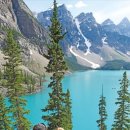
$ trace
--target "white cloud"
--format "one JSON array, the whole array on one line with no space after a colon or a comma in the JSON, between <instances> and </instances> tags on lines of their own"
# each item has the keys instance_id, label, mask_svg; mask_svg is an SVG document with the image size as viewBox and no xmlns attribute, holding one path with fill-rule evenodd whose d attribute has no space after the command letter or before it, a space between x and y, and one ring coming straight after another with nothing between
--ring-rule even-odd
<instances>
[{"instance_id":1,"label":"white cloud","mask_svg":"<svg viewBox=\"0 0 130 130\"><path fill-rule=\"evenodd\" d=\"M95 17L97 22L100 23L101 23L105 20L107 19L106 16L106 14L102 12L93 12L94 17Z\"/></svg>"},{"instance_id":2,"label":"white cloud","mask_svg":"<svg viewBox=\"0 0 130 130\"><path fill-rule=\"evenodd\" d=\"M115 24L117 24L125 17L127 17L130 21L130 14L129 16L130 8L129 6L123 6L121 7L119 8L121 9L115 9L115 11L108 11L110 12L105 11L101 11L93 12L94 16L99 24L100 23L101 23L108 18L109 18L113 21L114 21Z\"/></svg>"},{"instance_id":3,"label":"white cloud","mask_svg":"<svg viewBox=\"0 0 130 130\"><path fill-rule=\"evenodd\" d=\"M87 6L87 4L82 1L84 0L78 0L74 5L72 4L66 4L66 5L68 9L73 8L79 8L77 9L83 8Z\"/></svg>"},{"instance_id":4,"label":"white cloud","mask_svg":"<svg viewBox=\"0 0 130 130\"><path fill-rule=\"evenodd\" d=\"M71 4L68 4L66 5L68 9L75 7Z\"/></svg>"},{"instance_id":5,"label":"white cloud","mask_svg":"<svg viewBox=\"0 0 130 130\"><path fill-rule=\"evenodd\" d=\"M81 0L79 0L75 5L76 8L82 8L87 6L88 5Z\"/></svg>"},{"instance_id":6,"label":"white cloud","mask_svg":"<svg viewBox=\"0 0 130 130\"><path fill-rule=\"evenodd\" d=\"M110 17L115 20L116 23L118 23L125 17L126 17L130 18L130 17L127 16L129 16L130 8L129 6L124 6L126 7L123 7L119 10L115 11L113 14L112 13Z\"/></svg>"}]
</instances>

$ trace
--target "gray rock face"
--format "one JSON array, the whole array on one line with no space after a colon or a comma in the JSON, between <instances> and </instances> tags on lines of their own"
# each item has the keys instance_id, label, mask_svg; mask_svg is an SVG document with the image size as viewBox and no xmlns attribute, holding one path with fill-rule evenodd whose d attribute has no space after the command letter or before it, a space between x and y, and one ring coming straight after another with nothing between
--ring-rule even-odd
<instances>
[{"instance_id":1,"label":"gray rock face","mask_svg":"<svg viewBox=\"0 0 130 130\"><path fill-rule=\"evenodd\" d=\"M34 18L33 14L23 1L24 0L0 0L0 23L1 27L9 27L13 28L18 31L24 36L32 41L34 45L35 44L38 45L39 48L39 52L43 53L46 49L45 48L45 44L49 43L48 36L47 32L44 27L41 26L37 20L37 19Z\"/></svg>"},{"instance_id":2,"label":"gray rock face","mask_svg":"<svg viewBox=\"0 0 130 130\"><path fill-rule=\"evenodd\" d=\"M117 25L120 31L120 34L130 37L130 22L126 17Z\"/></svg>"},{"instance_id":3,"label":"gray rock face","mask_svg":"<svg viewBox=\"0 0 130 130\"><path fill-rule=\"evenodd\" d=\"M76 17L78 19L80 23L80 28L85 37L92 43L91 46L91 50L95 52L95 53L99 53L99 48L98 50L97 46L102 46L102 30L101 26L97 23L92 13L87 13L83 15L83 13L80 14L80 15Z\"/></svg>"},{"instance_id":4,"label":"gray rock face","mask_svg":"<svg viewBox=\"0 0 130 130\"><path fill-rule=\"evenodd\" d=\"M32 12L31 12L22 0L12 0L13 5L13 9L15 13L17 18L17 22L20 30L24 36L27 36L25 37L32 39L30 38L35 39L33 38L45 39L46 31L44 30L33 16Z\"/></svg>"},{"instance_id":5,"label":"gray rock face","mask_svg":"<svg viewBox=\"0 0 130 130\"><path fill-rule=\"evenodd\" d=\"M121 35L127 36L130 37L130 20L129 22L128 18L124 17L126 18L123 18L121 22L117 25L113 24L115 23L109 19L105 20L101 25L104 30L108 32L116 32L120 34Z\"/></svg>"},{"instance_id":6,"label":"gray rock face","mask_svg":"<svg viewBox=\"0 0 130 130\"><path fill-rule=\"evenodd\" d=\"M113 25L115 23L110 19L105 20L102 24L103 26L106 25Z\"/></svg>"},{"instance_id":7,"label":"gray rock face","mask_svg":"<svg viewBox=\"0 0 130 130\"><path fill-rule=\"evenodd\" d=\"M59 6L58 11L58 16L63 28L62 29L63 33L66 33L64 40L61 44L64 51L66 52L68 50L68 46L69 47L72 45L84 51L86 51L87 46L84 44L84 40L82 36L80 34L78 30L74 19L70 12L68 11L65 5L61 5L63 6ZM49 25L50 26L51 25L50 18L52 15L52 10L47 10L47 11L39 13L37 17L38 21L45 27L46 27L47 30ZM79 45L79 46L76 45L80 44Z\"/></svg>"},{"instance_id":8,"label":"gray rock face","mask_svg":"<svg viewBox=\"0 0 130 130\"><path fill-rule=\"evenodd\" d=\"M14 28L17 30L18 30L17 21L17 20L12 7L12 3L11 0L0 0L0 26L2 27L6 27L4 26L8 27L6 26Z\"/></svg>"},{"instance_id":9,"label":"gray rock face","mask_svg":"<svg viewBox=\"0 0 130 130\"><path fill-rule=\"evenodd\" d=\"M43 74L45 71L44 67L47 65L47 59L40 54L46 53L44 52L46 51L45 44L49 43L48 42L48 35L46 30L41 26L37 20L37 19L34 18L32 13L23 1L24 0L0 0L0 43L0 48L1 50L4 45L5 43L6 33L6 27L9 28L14 29L15 35L15 37L17 41L20 45L22 49L23 53L22 56L24 65L23 68L30 73L36 73ZM2 59L4 55L3 55L2 51L0 51L0 58ZM1 64L5 61L4 60L1 60L0 65L1 68Z\"/></svg>"},{"instance_id":10,"label":"gray rock face","mask_svg":"<svg viewBox=\"0 0 130 130\"><path fill-rule=\"evenodd\" d=\"M12 0L13 9L17 19L17 22L19 29L23 35L27 38L31 39L31 41L35 44L39 46L39 52L43 53L46 49L45 48L45 43L46 45L49 41L48 38L49 40L47 32L44 27L41 26L37 20L37 19L34 18L33 14L26 5L23 1L24 0Z\"/></svg>"},{"instance_id":11,"label":"gray rock face","mask_svg":"<svg viewBox=\"0 0 130 130\"><path fill-rule=\"evenodd\" d=\"M80 23L82 23L86 22L86 21L92 25L94 24L98 24L97 23L92 13L92 12L88 13L84 14L86 13L82 13L79 15L77 17Z\"/></svg>"},{"instance_id":12,"label":"gray rock face","mask_svg":"<svg viewBox=\"0 0 130 130\"><path fill-rule=\"evenodd\" d=\"M117 26L116 26L112 20L108 19L104 21L101 25L104 30L108 32L119 32L119 30Z\"/></svg>"}]
</instances>

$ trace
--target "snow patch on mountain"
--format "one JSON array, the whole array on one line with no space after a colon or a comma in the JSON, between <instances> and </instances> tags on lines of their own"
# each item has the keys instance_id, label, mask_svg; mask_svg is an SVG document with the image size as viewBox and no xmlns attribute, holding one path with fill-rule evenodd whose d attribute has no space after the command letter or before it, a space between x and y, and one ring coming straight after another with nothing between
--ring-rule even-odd
<instances>
[{"instance_id":1,"label":"snow patch on mountain","mask_svg":"<svg viewBox=\"0 0 130 130\"><path fill-rule=\"evenodd\" d=\"M108 37L103 37L102 40L103 44L105 45L109 44L106 42L107 38Z\"/></svg>"},{"instance_id":2,"label":"snow patch on mountain","mask_svg":"<svg viewBox=\"0 0 130 130\"><path fill-rule=\"evenodd\" d=\"M50 20L50 17L46 17L47 20Z\"/></svg>"},{"instance_id":3,"label":"snow patch on mountain","mask_svg":"<svg viewBox=\"0 0 130 130\"><path fill-rule=\"evenodd\" d=\"M77 44L77 49L79 46L79 41Z\"/></svg>"},{"instance_id":4,"label":"snow patch on mountain","mask_svg":"<svg viewBox=\"0 0 130 130\"><path fill-rule=\"evenodd\" d=\"M126 54L129 56L130 56L130 50L129 52L128 50Z\"/></svg>"},{"instance_id":5,"label":"snow patch on mountain","mask_svg":"<svg viewBox=\"0 0 130 130\"><path fill-rule=\"evenodd\" d=\"M88 55L86 54L90 53L90 50L91 44L86 37L85 37L80 28L80 23L77 18L76 20L75 18L75 22L77 26L79 32L84 39L85 41L85 43L88 48L85 54L83 55Z\"/></svg>"},{"instance_id":6,"label":"snow patch on mountain","mask_svg":"<svg viewBox=\"0 0 130 130\"><path fill-rule=\"evenodd\" d=\"M88 60L88 59L85 58L79 55L73 51L73 47L71 46L69 49L72 54L77 57L78 57L83 60L89 63L90 63L92 68L95 69L100 67L100 65Z\"/></svg>"}]
</instances>

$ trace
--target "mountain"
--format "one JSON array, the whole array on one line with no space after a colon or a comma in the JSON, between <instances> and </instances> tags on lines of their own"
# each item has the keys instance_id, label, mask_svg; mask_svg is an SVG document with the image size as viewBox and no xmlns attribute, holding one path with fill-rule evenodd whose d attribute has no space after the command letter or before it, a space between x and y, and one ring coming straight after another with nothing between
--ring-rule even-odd
<instances>
[{"instance_id":1,"label":"mountain","mask_svg":"<svg viewBox=\"0 0 130 130\"><path fill-rule=\"evenodd\" d=\"M82 13L80 14L76 17L75 18L72 16L70 11L68 11L65 5L62 5L58 7L58 16L63 28L63 33L67 32L67 33L63 42L61 42L61 45L66 55L66 58L72 66L72 63L79 65L82 69L81 65L87 68L101 68L106 65L110 63L109 61L113 62L114 64L119 62L120 61L125 61L121 63L129 62L130 60L129 53L130 55L130 45L129 47L130 41L130 37L124 33L125 34L121 33L121 28L120 30L121 25L118 26L113 23L110 19L108 19L101 24L97 23L96 19L94 18L93 13ZM48 26L52 23L50 22L50 18L52 15L52 10L49 10L42 12L37 15L37 18L41 25L48 29ZM125 21L127 24L129 23Z\"/></svg>"},{"instance_id":2,"label":"mountain","mask_svg":"<svg viewBox=\"0 0 130 130\"><path fill-rule=\"evenodd\" d=\"M119 32L119 29L118 28L111 19L108 19L104 21L101 25L104 30L108 32Z\"/></svg>"},{"instance_id":3,"label":"mountain","mask_svg":"<svg viewBox=\"0 0 130 130\"><path fill-rule=\"evenodd\" d=\"M98 53L99 51L98 47L96 46L101 46L102 44L101 36L102 38L101 29L102 29L98 23L96 21L92 13L85 13L87 14L81 13L80 15L75 18L75 20L79 29L81 34L83 34L84 38L85 39L89 41L91 45L91 46L88 45L91 49L93 52Z\"/></svg>"},{"instance_id":4,"label":"mountain","mask_svg":"<svg viewBox=\"0 0 130 130\"><path fill-rule=\"evenodd\" d=\"M130 20L129 22L128 18L124 17L120 23L118 25L114 24L114 22L109 19L106 20L101 24L105 31L110 32L116 32L120 34L121 35L127 36L130 37Z\"/></svg>"},{"instance_id":5,"label":"mountain","mask_svg":"<svg viewBox=\"0 0 130 130\"><path fill-rule=\"evenodd\" d=\"M66 34L64 41L61 43L64 51L67 51L68 47L69 46L73 45L74 46L80 48L80 49L85 51L85 48L87 48L85 44L82 44L84 40L80 35L75 22L73 17L69 11L67 9L65 5L60 5L58 9L59 19L62 24L63 28L62 27L63 33L67 33ZM52 10L47 10L47 11L39 13L37 16L38 21L47 29L49 28L47 27L51 24L50 19L50 18L52 15ZM81 43L80 45L78 44Z\"/></svg>"},{"instance_id":6,"label":"mountain","mask_svg":"<svg viewBox=\"0 0 130 130\"><path fill-rule=\"evenodd\" d=\"M75 19L71 14L71 12L67 9L65 5L58 6L58 16L61 23L63 27L63 33L66 33L64 40L61 42L61 46L65 54L65 58L71 69L87 69L94 68L92 69L103 68L110 68L110 66L122 63L123 68L125 69L126 63L130 62L130 45L129 47L130 41L129 30L130 24L129 20L125 17L117 26L109 19L105 20L102 24L97 23L96 19L94 17L92 12L88 13L82 13L78 15ZM14 29L15 38L18 42L22 48L23 52L22 56L24 63L23 68L27 71L33 74L39 73L42 74L46 72L44 68L47 64L47 60L44 56L47 52L46 46L49 42L49 38L48 33L49 31L48 26L51 24L50 19L52 15L52 11L51 9L41 13L37 14L37 20L34 15L23 1L24 0L9 0L5 1L1 0L0 5L1 6L0 11L0 47L1 45L0 57L1 61L0 66L4 62L3 57L2 48L4 45L4 40L6 36L6 28L10 28Z\"/></svg>"},{"instance_id":7,"label":"mountain","mask_svg":"<svg viewBox=\"0 0 130 130\"><path fill-rule=\"evenodd\" d=\"M30 73L34 75L46 73L44 68L47 64L47 59L41 54L45 53L46 49L46 45L49 41L48 40L48 36L47 32L44 27L42 27L39 23L36 18L34 18L33 14L27 6L23 1L24 0L0 0L0 44L1 48L0 49L0 60L1 58L0 64L1 68L3 63L4 63L2 49L4 45L6 34L7 34L6 29L9 28L13 29L14 35L15 33L15 38L20 45L22 49L23 53L22 55L23 59L23 64L22 68Z\"/></svg>"},{"instance_id":8,"label":"mountain","mask_svg":"<svg viewBox=\"0 0 130 130\"><path fill-rule=\"evenodd\" d=\"M122 18L124 19L117 25L120 31L120 34L127 36L129 36L130 38L130 20L129 22L128 18L124 17L126 18Z\"/></svg>"}]
</instances>

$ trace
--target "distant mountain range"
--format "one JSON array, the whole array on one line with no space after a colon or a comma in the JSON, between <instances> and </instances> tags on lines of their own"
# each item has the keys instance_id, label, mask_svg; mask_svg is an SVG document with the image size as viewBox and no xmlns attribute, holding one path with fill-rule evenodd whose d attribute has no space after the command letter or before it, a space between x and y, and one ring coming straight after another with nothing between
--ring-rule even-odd
<instances>
[{"instance_id":1,"label":"distant mountain range","mask_svg":"<svg viewBox=\"0 0 130 130\"><path fill-rule=\"evenodd\" d=\"M62 5L58 7L58 13L59 19L63 27L63 32L67 32L67 33L64 40L61 44L62 47L64 51L69 62L74 62L74 64L77 64L85 67L97 69L98 68L108 68L105 66L111 66L111 69L115 69L116 67L121 69L126 68L126 64L128 65L130 61L130 21L126 18L125 18L117 25L113 24L115 23L109 19L105 20L102 24L97 23L95 17L94 19L93 13L82 13L80 14L76 17L75 18L72 16L70 11L68 11L65 5ZM52 23L50 22L50 18L52 15L52 10L48 10L38 14L37 17L38 21L42 24L42 26L48 29L48 26Z\"/></svg>"},{"instance_id":2,"label":"distant mountain range","mask_svg":"<svg viewBox=\"0 0 130 130\"><path fill-rule=\"evenodd\" d=\"M94 19L93 13L82 13L75 18L72 16L70 11L68 11L65 5L58 6L58 13L59 19L63 27L63 33L67 31L67 33L64 39L61 43L61 45L65 55L65 58L70 68L74 70L89 69L130 69L130 28L130 24L129 20L125 17L117 26L109 19L105 20L102 24L97 23L95 17ZM0 46L2 51L5 41L4 41L6 34L6 28L10 28L14 29L16 35L16 39L22 48L23 50L23 64L24 62L23 68L27 71L34 74L39 73L44 73L45 71L44 67L47 65L48 61L44 56L47 52L46 45L49 43L48 26L51 25L50 18L52 15L52 10L45 11L38 14L36 19L33 14L27 6L22 0L11 0L7 1L0 1ZM3 54L0 50L0 66L3 62Z\"/></svg>"}]
</instances>

